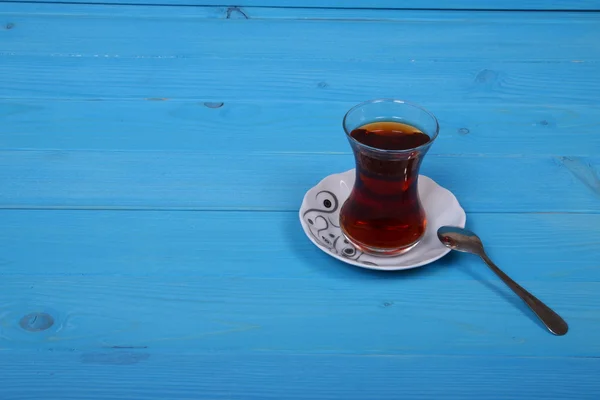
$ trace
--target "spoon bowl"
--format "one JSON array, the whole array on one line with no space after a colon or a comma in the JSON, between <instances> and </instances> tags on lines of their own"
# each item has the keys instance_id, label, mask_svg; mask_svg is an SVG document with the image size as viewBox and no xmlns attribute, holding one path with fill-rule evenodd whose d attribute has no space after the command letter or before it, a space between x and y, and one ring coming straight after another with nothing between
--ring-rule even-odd
<instances>
[{"instance_id":1,"label":"spoon bowl","mask_svg":"<svg viewBox=\"0 0 600 400\"><path fill-rule=\"evenodd\" d=\"M437 235L440 241L447 247L457 251L478 254L484 250L483 245L480 239L476 234L469 230L461 228L447 226L443 226L438 229Z\"/></svg>"}]
</instances>

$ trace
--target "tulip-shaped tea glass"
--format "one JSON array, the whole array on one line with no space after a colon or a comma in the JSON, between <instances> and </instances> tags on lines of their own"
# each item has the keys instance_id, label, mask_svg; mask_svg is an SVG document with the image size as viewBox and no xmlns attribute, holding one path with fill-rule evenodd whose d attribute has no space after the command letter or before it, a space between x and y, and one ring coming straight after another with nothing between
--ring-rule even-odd
<instances>
[{"instance_id":1,"label":"tulip-shaped tea glass","mask_svg":"<svg viewBox=\"0 0 600 400\"><path fill-rule=\"evenodd\" d=\"M401 100L385 99L378 99L359 104L348 111L343 120L343 126L355 156L356 172L355 183L348 198L344 203L340 211L340 225L346 239L362 251L373 255L392 256L404 253L413 248L423 237L426 229L427 219L419 197L418 184L419 171L422 160L439 133L439 125L434 115L419 106Z\"/></svg>"}]
</instances>

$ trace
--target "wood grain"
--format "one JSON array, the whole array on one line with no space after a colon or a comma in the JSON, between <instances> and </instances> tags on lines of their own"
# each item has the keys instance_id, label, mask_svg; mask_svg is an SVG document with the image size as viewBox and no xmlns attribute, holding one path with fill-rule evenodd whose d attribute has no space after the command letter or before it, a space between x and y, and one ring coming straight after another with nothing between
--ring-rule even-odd
<instances>
[{"instance_id":1,"label":"wood grain","mask_svg":"<svg viewBox=\"0 0 600 400\"><path fill-rule=\"evenodd\" d=\"M594 41L600 30L597 14L577 14L568 18L514 13L485 13L474 20L471 14L410 12L398 21L391 23L305 20L241 20L231 21L189 16L180 8L129 7L129 13L101 16L83 12L91 7L84 7L81 12L68 15L24 12L17 8L3 16L13 28L2 31L3 52L0 98L148 98L163 99L184 98L218 102L232 99L358 101L375 97L402 97L427 104L433 102L470 104L503 103L558 105L576 104L595 105L598 100L595 77L600 53ZM150 16L140 17L133 10L149 10ZM239 59L245 60L243 69L239 69ZM503 53L498 52L498 43L502 43ZM314 33L305 39L307 29ZM292 47L286 45L290 41L298 44Z\"/></svg>"},{"instance_id":2,"label":"wood grain","mask_svg":"<svg viewBox=\"0 0 600 400\"><path fill-rule=\"evenodd\" d=\"M306 66L299 66L297 61L275 60L246 60L242 70L236 60L195 59L174 58L125 59L115 58L4 56L0 78L0 99L44 98L95 99L164 98L195 99L207 101L252 100L306 101L329 100L358 102L367 99L383 97L402 97L425 105L431 101L494 104L512 102L522 104L562 105L567 104L593 105L597 103L600 86L595 78L598 66L590 63L538 64L516 63L497 63L482 61L459 63L415 63L408 61L392 64L369 62L354 63L342 62L312 63ZM554 84L560 78L561 85Z\"/></svg>"},{"instance_id":3,"label":"wood grain","mask_svg":"<svg viewBox=\"0 0 600 400\"><path fill-rule=\"evenodd\" d=\"M372 98L389 97L408 99L425 105L432 101L493 104L506 103L555 105L560 104L597 105L600 85L595 77L599 67L592 63L533 64L529 63L500 63L488 61L476 61L460 63L420 63L408 61L391 64L372 62L341 62L334 61L300 66L296 60L245 60L243 70L235 60L168 58L133 59L72 57L8 56L3 58L0 79L0 99L42 98L47 99L130 99L159 98L196 99L206 101L252 100L289 101L342 101L357 102Z\"/></svg>"},{"instance_id":4,"label":"wood grain","mask_svg":"<svg viewBox=\"0 0 600 400\"><path fill-rule=\"evenodd\" d=\"M0 235L3 250L0 254L0 269L2 277L20 276L22 280L70 276L179 277L249 279L309 279L317 282L344 281L359 285L362 280L390 280L411 285L412 281L448 280L496 280L477 257L453 252L431 266L398 273L375 273L348 266L332 258L313 246L301 229L297 212L265 212L113 211L22 210L0 211L1 228ZM600 282L600 230L600 215L572 214L488 214L472 213L467 216L467 225L481 236L491 257L517 281L549 282L555 284L562 282Z\"/></svg>"},{"instance_id":5,"label":"wood grain","mask_svg":"<svg viewBox=\"0 0 600 400\"><path fill-rule=\"evenodd\" d=\"M67 101L17 100L0 102L0 117L6 127L0 136L0 149L29 149L163 151L221 152L226 149L234 153L349 153L350 149L341 126L342 117L356 103L332 101L322 102L232 101L212 103L201 101L179 101L156 98L138 101ZM425 105L437 116L442 131L428 154L495 155L523 155L596 156L600 147L600 108L596 106L568 105L530 106L508 103L501 105L442 103L432 102Z\"/></svg>"},{"instance_id":6,"label":"wood grain","mask_svg":"<svg viewBox=\"0 0 600 400\"><path fill-rule=\"evenodd\" d=\"M198 354L191 353L177 354L149 353L143 349L117 350L103 349L86 353L74 352L4 352L0 362L0 395L6 399L37 398L64 400L112 399L296 399L317 398L326 400L337 399L399 399L399 391L402 397L413 399L522 399L541 398L561 400L593 400L600 389L596 377L600 370L599 359L583 358L511 358L483 356L479 357L399 357L270 355ZM33 375L37 385L26 384Z\"/></svg>"},{"instance_id":7,"label":"wood grain","mask_svg":"<svg viewBox=\"0 0 600 400\"><path fill-rule=\"evenodd\" d=\"M543 63L600 61L600 54L595 39L600 32L598 15L594 13L559 14L555 13L489 12L476 13L454 12L380 11L369 20L369 10L359 10L348 16L339 10L332 10L326 15L320 15L324 10L257 9L250 11L251 20L225 20L207 12L214 9L179 7L95 7L83 6L38 8L19 5L11 13L8 9L0 16L13 25L12 29L0 31L1 54L6 56L21 55L46 55L54 57L131 58L201 58L262 60L267 59L303 61L303 68L315 62L344 61L375 61L379 63L474 61L489 62L528 62ZM287 11L290 18L276 15ZM225 17L226 9L219 9Z\"/></svg>"},{"instance_id":8,"label":"wood grain","mask_svg":"<svg viewBox=\"0 0 600 400\"><path fill-rule=\"evenodd\" d=\"M0 209L34 208L232 210L263 211L297 211L305 192L329 174L342 172L355 167L352 154L246 153L240 140L238 150L207 148L205 152L127 151L79 151L57 150L33 151L0 151ZM599 157L509 156L428 155L420 171L453 192L467 212L583 212L596 213L600 210L598 169L600 165Z\"/></svg>"},{"instance_id":9,"label":"wood grain","mask_svg":"<svg viewBox=\"0 0 600 400\"><path fill-rule=\"evenodd\" d=\"M600 282L521 281L522 285L560 313L570 325L569 334L559 338L547 332L523 302L498 281L407 279L400 275L383 279L319 279L314 276L301 279L242 277L126 277L113 274L109 276L4 276L0 302L0 319L3 349L18 349L62 352L70 350L87 351L111 346L146 347L153 353L159 351L208 353L212 352L294 354L445 355L530 356L576 356L599 357L600 346L594 333L600 329ZM47 329L37 333L23 330L18 322L26 315L41 312L51 315L55 322ZM207 266L199 262L197 268L220 268L218 263ZM139 253L131 262L143 263L143 255ZM176 264L179 260L174 254L170 262Z\"/></svg>"}]
</instances>

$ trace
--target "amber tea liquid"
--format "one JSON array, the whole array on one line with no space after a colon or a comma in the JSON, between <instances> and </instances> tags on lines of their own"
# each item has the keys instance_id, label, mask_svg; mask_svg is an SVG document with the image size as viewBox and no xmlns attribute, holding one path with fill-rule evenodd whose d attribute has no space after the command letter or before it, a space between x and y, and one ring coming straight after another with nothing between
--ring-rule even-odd
<instances>
[{"instance_id":1,"label":"amber tea liquid","mask_svg":"<svg viewBox=\"0 0 600 400\"><path fill-rule=\"evenodd\" d=\"M361 144L377 149L392 151L387 153L352 144L356 161L356 179L352 192L340 211L340 221L342 229L350 241L365 251L378 252L384 256L389 249L389 255L399 254L412 248L423 237L426 227L426 217L418 196L417 184L420 164L426 151L419 151L418 147L430 142L431 138L416 127L398 122L376 122L364 125L351 131L350 137ZM406 150L402 152L394 152L394 150Z\"/></svg>"}]
</instances>

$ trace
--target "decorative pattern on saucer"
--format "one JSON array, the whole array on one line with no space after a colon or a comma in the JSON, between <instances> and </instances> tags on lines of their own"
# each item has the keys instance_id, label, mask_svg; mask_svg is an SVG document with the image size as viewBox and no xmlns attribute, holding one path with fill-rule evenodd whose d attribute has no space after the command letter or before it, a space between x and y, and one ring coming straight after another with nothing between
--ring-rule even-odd
<instances>
[{"instance_id":1,"label":"decorative pattern on saucer","mask_svg":"<svg viewBox=\"0 0 600 400\"><path fill-rule=\"evenodd\" d=\"M450 250L441 244L437 238L436 233L439 227L445 225L464 227L466 220L466 214L453 194L440 186L430 178L420 175L418 188L420 197L427 216L428 223L424 237L415 248L404 254L392 257L379 257L364 253L359 250L346 240L339 227L339 211L342 205L349 195L354 184L355 172L354 169L341 173L328 176L307 192L302 203L299 215L301 224L308 238L319 248L330 255L347 263L365 268L384 270L397 270L413 268L427 264L436 260L447 254Z\"/></svg>"}]
</instances>

